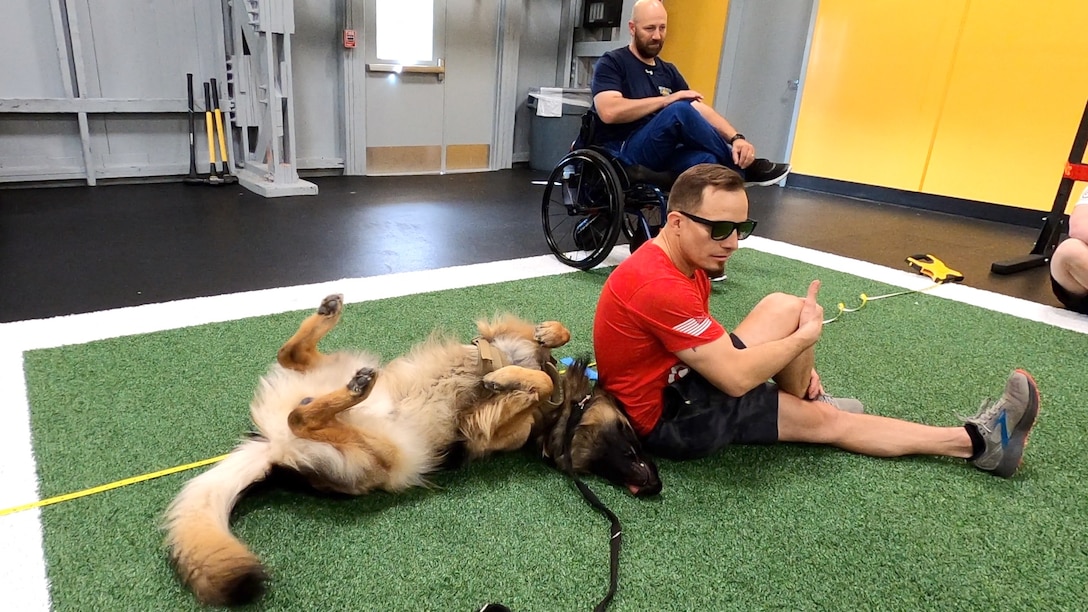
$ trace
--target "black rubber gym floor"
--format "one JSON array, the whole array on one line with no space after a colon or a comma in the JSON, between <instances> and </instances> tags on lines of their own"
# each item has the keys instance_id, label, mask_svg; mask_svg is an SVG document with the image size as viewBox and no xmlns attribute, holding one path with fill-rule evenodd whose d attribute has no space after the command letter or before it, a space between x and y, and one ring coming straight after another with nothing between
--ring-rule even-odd
<instances>
[{"instance_id":1,"label":"black rubber gym floor","mask_svg":"<svg viewBox=\"0 0 1088 612\"><path fill-rule=\"evenodd\" d=\"M545 178L544 173L518 168L496 172L409 177L333 177L309 179L319 185L319 195L265 199L235 185L217 187L176 183L0 189L0 322L40 318L180 299L548 254L539 219L543 187L530 182ZM929 252L964 274L967 285L1055 306L1045 266L1005 277L990 273L990 263L1029 253L1039 233L1038 229L778 186L750 189L751 216L760 222L756 235L905 270L905 256Z\"/></svg>"}]
</instances>

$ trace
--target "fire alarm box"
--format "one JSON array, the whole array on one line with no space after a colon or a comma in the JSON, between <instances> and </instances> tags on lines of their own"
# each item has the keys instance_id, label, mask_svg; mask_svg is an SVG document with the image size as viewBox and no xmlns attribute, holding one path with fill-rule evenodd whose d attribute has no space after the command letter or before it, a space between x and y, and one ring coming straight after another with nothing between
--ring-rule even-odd
<instances>
[{"instance_id":1,"label":"fire alarm box","mask_svg":"<svg viewBox=\"0 0 1088 612\"><path fill-rule=\"evenodd\" d=\"M356 48L356 31L351 29L345 29L343 35L343 43L345 48Z\"/></svg>"}]
</instances>

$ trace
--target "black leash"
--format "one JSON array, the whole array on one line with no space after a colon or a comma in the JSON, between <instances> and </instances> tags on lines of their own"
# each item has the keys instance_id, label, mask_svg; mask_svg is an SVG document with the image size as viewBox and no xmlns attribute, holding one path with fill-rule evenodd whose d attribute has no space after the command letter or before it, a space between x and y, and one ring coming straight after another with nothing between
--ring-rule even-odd
<instances>
[{"instance_id":1,"label":"black leash","mask_svg":"<svg viewBox=\"0 0 1088 612\"><path fill-rule=\"evenodd\" d=\"M610 550L610 568L609 587L605 596L594 608L594 612L602 612L608 608L617 590L618 581L619 558L622 541L622 529L619 519L608 507L604 505L589 487L582 482L578 477L572 476L573 481L581 492L585 500L592 506L607 517L611 523Z\"/></svg>"},{"instance_id":2,"label":"black leash","mask_svg":"<svg viewBox=\"0 0 1088 612\"><path fill-rule=\"evenodd\" d=\"M572 410L565 425L564 446L562 455L556 458L556 465L571 478L588 504L608 518L611 524L610 529L610 562L609 585L606 595L594 608L594 612L602 612L608 608L618 588L618 581L619 559L622 540L622 527L618 518L575 473L571 464L570 456L571 446L575 431L585 412L592 398L592 394L588 394L578 402L576 409Z\"/></svg>"},{"instance_id":3,"label":"black leash","mask_svg":"<svg viewBox=\"0 0 1088 612\"><path fill-rule=\"evenodd\" d=\"M622 527L618 518L574 472L570 457L571 446L576 428L592 398L591 393L583 397L571 411L565 424L562 452L554 459L556 466L572 480L588 504L610 520L610 557L609 586L604 598L600 600L594 608L594 612L604 612L608 608L618 589L619 560L622 542ZM510 612L509 608L501 604L491 603L480 608L478 612Z\"/></svg>"}]
</instances>

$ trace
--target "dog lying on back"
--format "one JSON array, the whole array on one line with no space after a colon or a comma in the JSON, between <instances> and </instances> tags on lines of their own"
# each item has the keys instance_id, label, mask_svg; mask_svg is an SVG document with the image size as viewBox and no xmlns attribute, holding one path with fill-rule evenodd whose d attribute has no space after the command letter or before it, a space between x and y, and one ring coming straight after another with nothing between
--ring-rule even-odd
<instances>
[{"instance_id":1,"label":"dog lying on back","mask_svg":"<svg viewBox=\"0 0 1088 612\"><path fill-rule=\"evenodd\" d=\"M180 577L202 603L216 605L241 604L255 599L262 591L266 574L258 558L229 531L231 510L249 486L266 478L274 467L296 472L318 490L356 495L375 490L396 491L425 484L427 475L439 469L450 453L470 459L523 447L555 403L549 350L567 343L571 334L561 323L550 321L535 325L508 315L476 323L480 336L472 345L436 335L412 348L409 353L382 366L378 357L365 352L350 351L322 354L316 345L339 321L343 307L342 295L328 296L278 352L277 362L261 380L249 410L258 434L237 446L222 462L188 482L166 511L165 524L170 557Z\"/></svg>"},{"instance_id":2,"label":"dog lying on back","mask_svg":"<svg viewBox=\"0 0 1088 612\"><path fill-rule=\"evenodd\" d=\"M544 421L536 441L537 447L545 458L553 462L558 469L569 474L595 474L618 486L626 488L635 496L649 496L660 493L662 486L656 465L645 453L636 434L615 398L601 388L592 384L587 372L587 361L579 358L562 374L562 403L560 408L543 415Z\"/></svg>"}]
</instances>

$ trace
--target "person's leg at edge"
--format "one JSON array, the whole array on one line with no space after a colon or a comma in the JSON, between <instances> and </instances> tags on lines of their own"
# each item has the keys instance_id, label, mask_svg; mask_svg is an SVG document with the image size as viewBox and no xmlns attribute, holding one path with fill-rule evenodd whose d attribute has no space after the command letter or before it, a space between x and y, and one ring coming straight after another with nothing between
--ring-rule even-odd
<instances>
[{"instance_id":1,"label":"person's leg at edge","mask_svg":"<svg viewBox=\"0 0 1088 612\"><path fill-rule=\"evenodd\" d=\"M1082 241L1070 238L1061 242L1055 250L1051 260L1051 275L1071 296L1078 297L1088 295L1088 246Z\"/></svg>"},{"instance_id":2,"label":"person's leg at edge","mask_svg":"<svg viewBox=\"0 0 1088 612\"><path fill-rule=\"evenodd\" d=\"M621 149L621 159L627 163L639 164L656 171L670 171L676 148L682 145L687 149L704 151L713 156L713 162L730 167L743 175L743 171L733 161L730 147L716 130L688 102L676 102L659 111L649 122L630 136Z\"/></svg>"}]
</instances>

